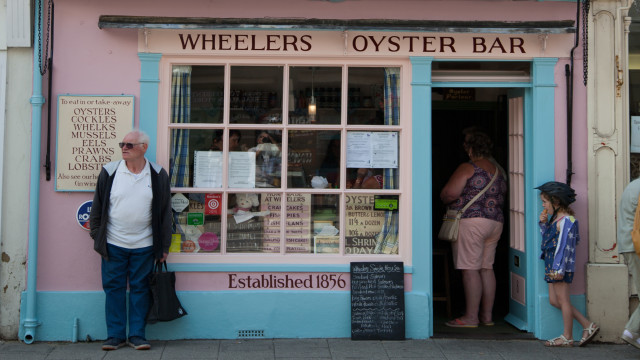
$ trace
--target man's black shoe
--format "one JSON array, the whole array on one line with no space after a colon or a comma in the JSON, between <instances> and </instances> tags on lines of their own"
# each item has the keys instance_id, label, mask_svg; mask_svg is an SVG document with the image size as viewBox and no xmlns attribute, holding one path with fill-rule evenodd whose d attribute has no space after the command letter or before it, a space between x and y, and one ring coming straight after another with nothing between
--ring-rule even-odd
<instances>
[{"instance_id":1,"label":"man's black shoe","mask_svg":"<svg viewBox=\"0 0 640 360\"><path fill-rule=\"evenodd\" d=\"M147 350L151 348L151 346L149 342L145 339L141 337L137 336L132 336L134 337L130 337L128 342L130 347L131 347L137 350Z\"/></svg>"},{"instance_id":2,"label":"man's black shoe","mask_svg":"<svg viewBox=\"0 0 640 360\"><path fill-rule=\"evenodd\" d=\"M126 344L125 340L121 339L113 338L109 338L103 343L102 348L102 350L108 351L113 350L115 350L126 345Z\"/></svg>"}]
</instances>

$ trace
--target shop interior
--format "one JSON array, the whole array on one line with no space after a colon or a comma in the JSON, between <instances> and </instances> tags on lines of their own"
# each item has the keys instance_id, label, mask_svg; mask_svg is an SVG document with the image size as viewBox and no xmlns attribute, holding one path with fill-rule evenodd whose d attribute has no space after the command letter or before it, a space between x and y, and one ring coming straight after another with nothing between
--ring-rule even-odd
<instances>
[{"instance_id":1,"label":"shop interior","mask_svg":"<svg viewBox=\"0 0 640 360\"><path fill-rule=\"evenodd\" d=\"M494 267L497 285L493 316L495 326L480 326L476 328L454 328L446 326L445 323L464 314L464 292L461 273L453 268L451 244L437 239L442 217L446 209L440 201L440 192L458 165L469 160L462 146L464 140L463 129L473 126L482 128L494 141L493 156L508 173L508 115L507 88L434 88L432 94L432 154L433 238L434 330L434 337L459 337L484 339L525 338L530 335L517 329L503 320L509 310L509 276L508 263L509 239L508 192L505 201L505 223L496 253Z\"/></svg>"}]
</instances>

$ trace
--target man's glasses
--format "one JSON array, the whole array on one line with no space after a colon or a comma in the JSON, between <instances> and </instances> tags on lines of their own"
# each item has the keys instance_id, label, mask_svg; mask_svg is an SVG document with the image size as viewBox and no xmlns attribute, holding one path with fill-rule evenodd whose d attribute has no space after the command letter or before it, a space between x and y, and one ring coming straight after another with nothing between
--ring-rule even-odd
<instances>
[{"instance_id":1,"label":"man's glasses","mask_svg":"<svg viewBox=\"0 0 640 360\"><path fill-rule=\"evenodd\" d=\"M128 150L132 149L135 145L139 145L144 143L127 143L121 142L118 144L121 149L126 148Z\"/></svg>"}]
</instances>

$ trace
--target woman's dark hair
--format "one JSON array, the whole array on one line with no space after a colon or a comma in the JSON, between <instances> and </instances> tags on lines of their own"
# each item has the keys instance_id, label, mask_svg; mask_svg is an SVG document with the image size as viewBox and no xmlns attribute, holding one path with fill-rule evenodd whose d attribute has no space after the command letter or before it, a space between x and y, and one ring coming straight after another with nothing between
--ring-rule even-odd
<instances>
[{"instance_id":1,"label":"woman's dark hair","mask_svg":"<svg viewBox=\"0 0 640 360\"><path fill-rule=\"evenodd\" d=\"M465 140L464 144L466 149L470 149L475 156L484 157L491 157L491 151L493 147L493 143L490 138L487 134L481 131L475 130L471 130L467 132L464 132L465 136Z\"/></svg>"}]
</instances>

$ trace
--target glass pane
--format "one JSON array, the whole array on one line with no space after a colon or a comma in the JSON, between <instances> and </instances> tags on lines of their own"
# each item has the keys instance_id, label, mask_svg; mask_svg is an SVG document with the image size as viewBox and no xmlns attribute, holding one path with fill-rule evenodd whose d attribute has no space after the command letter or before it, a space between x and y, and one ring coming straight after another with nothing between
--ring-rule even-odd
<instances>
[{"instance_id":1,"label":"glass pane","mask_svg":"<svg viewBox=\"0 0 640 360\"><path fill-rule=\"evenodd\" d=\"M224 66L194 66L192 71L191 88L191 123L223 123L224 80Z\"/></svg>"},{"instance_id":2,"label":"glass pane","mask_svg":"<svg viewBox=\"0 0 640 360\"><path fill-rule=\"evenodd\" d=\"M279 66L231 66L230 123L255 124L278 124L282 123L282 100L283 78L283 67Z\"/></svg>"},{"instance_id":3,"label":"glass pane","mask_svg":"<svg viewBox=\"0 0 640 360\"><path fill-rule=\"evenodd\" d=\"M338 188L340 179L340 154L341 138L339 130L328 130L324 131L316 130L307 130L297 131L289 131L288 144L288 158L287 179L289 188Z\"/></svg>"},{"instance_id":4,"label":"glass pane","mask_svg":"<svg viewBox=\"0 0 640 360\"><path fill-rule=\"evenodd\" d=\"M398 249L397 239L398 231L397 222L398 212L379 210L374 210L375 195L365 194L350 194L345 197L346 201L345 212L345 231L346 235L345 240L345 254L398 254Z\"/></svg>"},{"instance_id":5,"label":"glass pane","mask_svg":"<svg viewBox=\"0 0 640 360\"><path fill-rule=\"evenodd\" d=\"M341 119L341 100L342 70L339 66L334 68L328 67L290 67L289 94L289 124L339 124ZM315 102L315 111L313 106Z\"/></svg>"},{"instance_id":6,"label":"glass pane","mask_svg":"<svg viewBox=\"0 0 640 360\"><path fill-rule=\"evenodd\" d=\"M235 194L229 194L228 200L231 205L227 222L227 231L226 238L227 244L226 251L229 253L254 253L258 252L271 253L278 253L280 250L279 227L280 217L280 211L279 204L280 194L272 193L237 193Z\"/></svg>"},{"instance_id":7,"label":"glass pane","mask_svg":"<svg viewBox=\"0 0 640 360\"><path fill-rule=\"evenodd\" d=\"M301 194L292 193L287 195L286 204L286 228L286 253L339 253L339 216L338 207L339 195Z\"/></svg>"},{"instance_id":8,"label":"glass pane","mask_svg":"<svg viewBox=\"0 0 640 360\"><path fill-rule=\"evenodd\" d=\"M228 184L229 188L279 188L281 181L281 144L282 132L278 130L231 130L232 140L234 135L238 135L239 139L237 145L229 154L229 161Z\"/></svg>"},{"instance_id":9,"label":"glass pane","mask_svg":"<svg viewBox=\"0 0 640 360\"><path fill-rule=\"evenodd\" d=\"M170 152L170 160L169 173L172 187L222 187L222 151L218 148L222 145L220 141L223 131L219 130L177 129L171 129Z\"/></svg>"},{"instance_id":10,"label":"glass pane","mask_svg":"<svg viewBox=\"0 0 640 360\"><path fill-rule=\"evenodd\" d=\"M348 70L348 112L347 123L350 125L399 125L399 111L400 87L399 68L361 67L350 67Z\"/></svg>"},{"instance_id":11,"label":"glass pane","mask_svg":"<svg viewBox=\"0 0 640 360\"><path fill-rule=\"evenodd\" d=\"M347 178L346 189L399 189L399 133L393 131L387 132L349 131L347 141L347 172L346 174Z\"/></svg>"},{"instance_id":12,"label":"glass pane","mask_svg":"<svg viewBox=\"0 0 640 360\"><path fill-rule=\"evenodd\" d=\"M177 193L172 195L172 207L181 211L174 211L174 220L176 229L172 237L170 252L175 253L220 253L221 228L222 200L222 194L216 193L210 193L206 194L198 193Z\"/></svg>"},{"instance_id":13,"label":"glass pane","mask_svg":"<svg viewBox=\"0 0 640 360\"><path fill-rule=\"evenodd\" d=\"M224 66L174 66L172 72L171 103L171 123L223 123L224 75Z\"/></svg>"}]
</instances>

